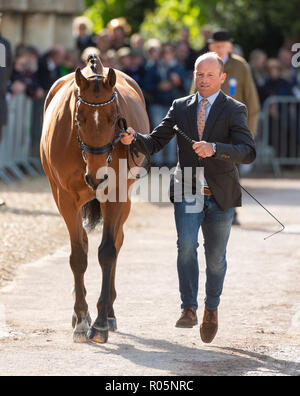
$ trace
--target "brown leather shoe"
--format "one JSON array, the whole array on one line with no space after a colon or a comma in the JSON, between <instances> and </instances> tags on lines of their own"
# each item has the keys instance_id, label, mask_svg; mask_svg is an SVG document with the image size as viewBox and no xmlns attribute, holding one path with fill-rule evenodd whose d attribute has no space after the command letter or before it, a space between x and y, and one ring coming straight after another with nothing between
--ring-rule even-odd
<instances>
[{"instance_id":1,"label":"brown leather shoe","mask_svg":"<svg viewBox=\"0 0 300 396\"><path fill-rule=\"evenodd\" d=\"M175 326L179 328L191 328L198 324L198 320L196 311L194 308L190 307L185 307L182 312L182 314L179 320L177 321Z\"/></svg>"},{"instance_id":2,"label":"brown leather shoe","mask_svg":"<svg viewBox=\"0 0 300 396\"><path fill-rule=\"evenodd\" d=\"M211 343L215 337L217 333L218 329L218 310L212 311L205 309L203 318L203 322L200 327L200 334L201 338L204 343Z\"/></svg>"}]
</instances>

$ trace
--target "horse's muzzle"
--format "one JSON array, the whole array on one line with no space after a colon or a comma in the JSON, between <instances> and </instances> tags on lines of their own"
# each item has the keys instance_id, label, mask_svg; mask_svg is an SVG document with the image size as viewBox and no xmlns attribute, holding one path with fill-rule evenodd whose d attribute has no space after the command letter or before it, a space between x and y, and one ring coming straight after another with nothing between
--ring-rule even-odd
<instances>
[{"instance_id":1,"label":"horse's muzzle","mask_svg":"<svg viewBox=\"0 0 300 396\"><path fill-rule=\"evenodd\" d=\"M108 177L108 175L104 175L104 178L99 180L100 181L95 182L92 176L88 174L85 175L85 180L88 186L92 188L95 192L99 187L101 188L107 185Z\"/></svg>"}]
</instances>

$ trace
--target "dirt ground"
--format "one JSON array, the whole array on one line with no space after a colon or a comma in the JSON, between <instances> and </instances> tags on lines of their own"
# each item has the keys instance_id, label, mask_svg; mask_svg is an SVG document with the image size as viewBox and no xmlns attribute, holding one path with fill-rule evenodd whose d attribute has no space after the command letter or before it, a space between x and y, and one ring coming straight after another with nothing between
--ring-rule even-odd
<instances>
[{"instance_id":1,"label":"dirt ground","mask_svg":"<svg viewBox=\"0 0 300 396\"><path fill-rule=\"evenodd\" d=\"M48 180L44 177L36 179L28 178L22 181L8 185L0 184L0 197L6 202L6 206L0 207L0 232L1 236L0 255L0 287L13 279L16 269L22 264L34 261L48 254L54 253L58 247L62 246L68 242L68 235L49 190Z\"/></svg>"},{"instance_id":2,"label":"dirt ground","mask_svg":"<svg viewBox=\"0 0 300 396\"><path fill-rule=\"evenodd\" d=\"M118 261L117 282L118 297L115 306L119 330L111 335L106 345L73 344L71 324L72 308L72 275L68 265L69 250L64 224L58 215L45 179L41 178L8 187L0 186L0 196L7 201L7 207L0 209L0 228L3 242L0 248L0 274L5 286L0 291L0 375L131 375L174 376L180 375L275 376L289 376L300 375L300 252L299 248L300 228L300 180L272 179L244 179L243 184L286 225L286 231L264 241L263 239L279 228L271 217L246 195L243 208L238 210L242 226L233 228L228 248L228 270L220 310L220 329L212 345L206 345L201 342L198 327L186 330L173 327L180 314L180 306L176 268L176 237L172 206L168 204L154 204L135 202L125 229L125 241ZM101 274L96 257L101 234L96 232L90 238L89 266L86 277L87 297L92 318L96 315L96 303L100 293ZM199 314L201 320L203 307L205 274L203 251L200 247L199 252L200 275Z\"/></svg>"}]
</instances>

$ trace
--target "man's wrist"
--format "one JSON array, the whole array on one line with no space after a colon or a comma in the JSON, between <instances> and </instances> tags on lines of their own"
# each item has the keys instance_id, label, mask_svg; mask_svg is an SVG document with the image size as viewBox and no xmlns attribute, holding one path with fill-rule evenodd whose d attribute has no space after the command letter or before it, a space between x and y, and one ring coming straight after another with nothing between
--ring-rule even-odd
<instances>
[{"instance_id":1,"label":"man's wrist","mask_svg":"<svg viewBox=\"0 0 300 396\"><path fill-rule=\"evenodd\" d=\"M216 153L217 148L216 143L211 143L213 151L214 151L214 156Z\"/></svg>"}]
</instances>

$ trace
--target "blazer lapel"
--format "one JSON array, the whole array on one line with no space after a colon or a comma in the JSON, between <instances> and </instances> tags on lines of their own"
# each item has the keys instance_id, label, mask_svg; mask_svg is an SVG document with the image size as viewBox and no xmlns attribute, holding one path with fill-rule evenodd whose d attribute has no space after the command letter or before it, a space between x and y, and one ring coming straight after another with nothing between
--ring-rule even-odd
<instances>
[{"instance_id":1,"label":"blazer lapel","mask_svg":"<svg viewBox=\"0 0 300 396\"><path fill-rule=\"evenodd\" d=\"M189 129L188 127L189 135L190 137L197 141L198 139L197 119L197 109L198 103L197 96L196 94L191 97L190 101L187 105L187 109L186 116L188 123Z\"/></svg>"},{"instance_id":2,"label":"blazer lapel","mask_svg":"<svg viewBox=\"0 0 300 396\"><path fill-rule=\"evenodd\" d=\"M210 110L208 117L206 121L205 126L203 133L203 140L207 141L209 138L213 130L213 127L217 119L223 110L226 103L226 95L221 91L217 97Z\"/></svg>"}]
</instances>

